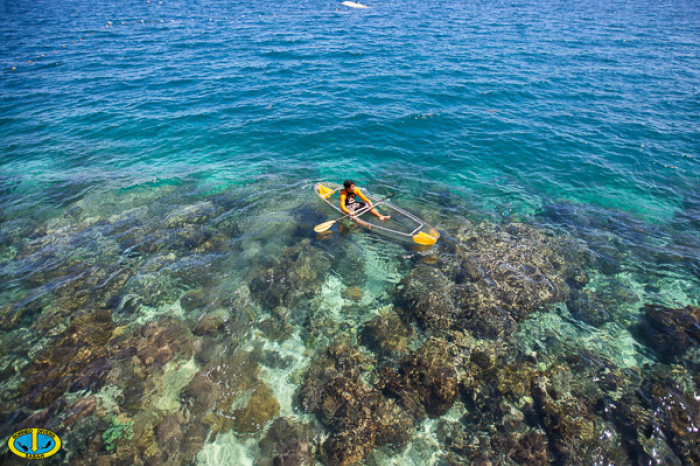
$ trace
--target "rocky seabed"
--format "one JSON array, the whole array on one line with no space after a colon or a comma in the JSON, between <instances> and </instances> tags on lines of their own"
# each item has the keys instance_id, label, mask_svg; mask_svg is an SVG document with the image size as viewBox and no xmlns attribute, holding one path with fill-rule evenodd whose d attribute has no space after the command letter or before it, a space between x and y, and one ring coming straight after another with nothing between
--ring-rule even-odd
<instances>
[{"instance_id":1,"label":"rocky seabed","mask_svg":"<svg viewBox=\"0 0 700 466\"><path fill-rule=\"evenodd\" d=\"M311 221L325 218L323 212L278 207L285 226L269 234L270 214L258 223L236 219L233 210L256 210L244 200L217 193L201 199L175 198L174 188L164 188L166 196L121 194L91 204L81 200L53 219L35 222L2 219L0 278L9 285L0 290L0 419L3 438L24 427L43 427L59 434L65 445L56 462L85 465L180 465L230 461L257 466L388 464L487 465L700 464L700 311L696 297L680 303L648 298L662 292L657 285L631 282L625 251L601 250L581 237L535 224L461 219L445 226L443 239L430 251L391 245L393 257L372 257L371 236L367 252L358 253L356 236L370 235L347 224L349 235L313 236ZM2 464L25 464L3 448Z\"/></svg>"}]
</instances>

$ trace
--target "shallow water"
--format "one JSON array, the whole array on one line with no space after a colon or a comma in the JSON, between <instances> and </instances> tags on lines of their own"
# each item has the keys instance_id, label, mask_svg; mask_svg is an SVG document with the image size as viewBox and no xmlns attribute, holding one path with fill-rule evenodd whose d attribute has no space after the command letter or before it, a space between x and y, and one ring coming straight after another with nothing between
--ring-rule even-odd
<instances>
[{"instance_id":1,"label":"shallow water","mask_svg":"<svg viewBox=\"0 0 700 466\"><path fill-rule=\"evenodd\" d=\"M699 57L700 9L692 2L585 2L450 2L441 5L388 1L353 10L335 2L276 3L260 1L245 4L162 2L0 4L0 435L4 438L24 427L44 427L60 435L65 447L49 462L75 464L270 464L283 458L292 464L438 464L697 464L700 447L700 272ZM337 216L313 195L313 183L348 178L381 197L396 191L394 201L436 227L442 235L436 247L420 250L342 221L320 236L312 227ZM4 448L2 462L21 461Z\"/></svg>"}]
</instances>

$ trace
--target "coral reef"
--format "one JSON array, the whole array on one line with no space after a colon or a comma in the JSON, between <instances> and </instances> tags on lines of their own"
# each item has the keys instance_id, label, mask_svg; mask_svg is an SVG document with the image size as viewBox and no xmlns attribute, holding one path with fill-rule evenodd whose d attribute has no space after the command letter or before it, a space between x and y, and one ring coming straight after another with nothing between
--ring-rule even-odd
<instances>
[{"instance_id":1,"label":"coral reef","mask_svg":"<svg viewBox=\"0 0 700 466\"><path fill-rule=\"evenodd\" d=\"M649 384L649 392L653 401L655 419L659 420L667 442L671 448L685 464L700 464L700 401L696 392L692 393L685 392L679 384L671 379L665 374L652 374Z\"/></svg>"},{"instance_id":2,"label":"coral reef","mask_svg":"<svg viewBox=\"0 0 700 466\"><path fill-rule=\"evenodd\" d=\"M108 343L114 336L114 327L110 310L105 310L81 314L74 317L71 324L53 346L45 350L21 372L26 379L20 389L25 404L31 408L42 408L50 405L70 388L74 390L89 388L99 389L104 380L109 365L108 358L110 351Z\"/></svg>"},{"instance_id":3,"label":"coral reef","mask_svg":"<svg viewBox=\"0 0 700 466\"><path fill-rule=\"evenodd\" d=\"M266 319L258 323L258 326L263 333L272 341L283 342L287 340L293 333L294 329L291 325L287 325L284 321L280 321L275 319Z\"/></svg>"},{"instance_id":4,"label":"coral reef","mask_svg":"<svg viewBox=\"0 0 700 466\"><path fill-rule=\"evenodd\" d=\"M593 302L583 293L573 292L570 296L566 303L568 309L574 317L596 327L599 327L604 324L613 320L611 315L604 309Z\"/></svg>"},{"instance_id":5,"label":"coral reef","mask_svg":"<svg viewBox=\"0 0 700 466\"><path fill-rule=\"evenodd\" d=\"M644 342L656 350L666 360L673 359L684 353L688 348L700 346L700 308L689 306L674 309L659 305L647 304L642 309L643 314L640 322L633 330Z\"/></svg>"},{"instance_id":6,"label":"coral reef","mask_svg":"<svg viewBox=\"0 0 700 466\"><path fill-rule=\"evenodd\" d=\"M582 248L562 238L556 238L543 231L521 224L510 224L503 228L494 228L485 223L474 227L467 224L454 234L461 243L454 246L456 252L432 266L420 262L401 283L400 297L408 315L428 331L460 330L466 328L477 336L494 339L507 337L515 331L519 323L531 313L549 304L565 300L571 292L570 283L576 289L584 285L588 279L581 268L586 262L587 256Z\"/></svg>"},{"instance_id":7,"label":"coral reef","mask_svg":"<svg viewBox=\"0 0 700 466\"><path fill-rule=\"evenodd\" d=\"M404 323L396 312L393 311L386 314L379 315L364 323L360 331L360 336L362 344L381 356L390 358L400 356L407 352L409 343L415 336L415 332L411 326Z\"/></svg>"},{"instance_id":8,"label":"coral reef","mask_svg":"<svg viewBox=\"0 0 700 466\"><path fill-rule=\"evenodd\" d=\"M240 433L253 433L262 430L267 422L279 414L279 405L270 388L259 377L259 367L255 360L249 353L239 352L234 355L210 363L197 373L182 391L183 402L193 416L199 419L213 431L224 433L234 428Z\"/></svg>"},{"instance_id":9,"label":"coral reef","mask_svg":"<svg viewBox=\"0 0 700 466\"><path fill-rule=\"evenodd\" d=\"M216 335L221 332L228 317L228 312L223 309L216 309L201 316L197 323L192 330L192 334L199 336L207 335L212 336Z\"/></svg>"},{"instance_id":10,"label":"coral reef","mask_svg":"<svg viewBox=\"0 0 700 466\"><path fill-rule=\"evenodd\" d=\"M190 422L191 420L186 417L181 413L171 413L166 415L156 427L155 431L159 452L153 455L150 463L158 465L174 465L187 464L199 451L204 443L207 432L203 424Z\"/></svg>"},{"instance_id":11,"label":"coral reef","mask_svg":"<svg viewBox=\"0 0 700 466\"><path fill-rule=\"evenodd\" d=\"M595 252L562 234L518 223L457 223L432 250L395 249L391 280L371 275L376 263L387 258L368 247L364 253L334 243L338 236L314 243L305 225L291 225L289 238L265 243L252 227L244 233L246 248L236 242L235 201L228 195L214 195L201 199L182 193L184 200L140 202L105 217L101 207L78 203L59 217L10 227L24 238L1 233L2 277L11 277L12 285L0 292L0 383L0 425L4 429L39 426L58 431L70 447L58 460L71 464L190 465L203 446L228 432L251 452L260 451L254 466L379 464L393 453L434 461L457 464L699 464L700 311L696 305L661 305L672 301L662 281L640 285L630 278L624 243L609 236L600 241L590 236ZM300 409L314 416L291 417L286 383L299 385L290 410ZM548 205L539 218L576 215ZM673 263L672 253L658 253L659 265ZM643 344L640 350L626 332L627 328ZM641 297L652 301L636 313ZM299 333L307 348L296 348ZM13 460L3 453L0 463Z\"/></svg>"},{"instance_id":12,"label":"coral reef","mask_svg":"<svg viewBox=\"0 0 700 466\"><path fill-rule=\"evenodd\" d=\"M454 305L454 298L451 290L453 286L445 275L439 270L420 262L401 283L401 298L409 315L426 330L446 330L456 325L460 310Z\"/></svg>"},{"instance_id":13,"label":"coral reef","mask_svg":"<svg viewBox=\"0 0 700 466\"><path fill-rule=\"evenodd\" d=\"M234 410L234 427L240 433L252 433L260 431L268 421L276 417L279 413L280 407L271 390L267 384L259 382L252 391L253 392L245 406Z\"/></svg>"},{"instance_id":14,"label":"coral reef","mask_svg":"<svg viewBox=\"0 0 700 466\"><path fill-rule=\"evenodd\" d=\"M363 382L360 376L360 369L366 360L358 348L343 340L335 340L325 352L312 362L299 393L299 402L306 412L317 412L322 422L332 429L332 434L321 447L320 456L325 464L342 466L354 464L367 456L375 447L388 444L397 450L402 450L410 437L414 424L413 418L393 400L383 396L379 390Z\"/></svg>"},{"instance_id":15,"label":"coral reef","mask_svg":"<svg viewBox=\"0 0 700 466\"><path fill-rule=\"evenodd\" d=\"M304 239L299 244L283 248L280 258L265 258L266 261L263 266L253 270L250 280L253 298L259 300L271 309L281 306L292 308L296 307L302 299L314 296L320 289L320 284L323 280L330 266L330 262L325 256L322 251L310 244L310 240Z\"/></svg>"},{"instance_id":16,"label":"coral reef","mask_svg":"<svg viewBox=\"0 0 700 466\"><path fill-rule=\"evenodd\" d=\"M300 424L291 419L280 417L273 421L265 436L258 442L261 449L260 457L253 466L311 466L315 464L314 452L315 446L313 442L313 426Z\"/></svg>"},{"instance_id":17,"label":"coral reef","mask_svg":"<svg viewBox=\"0 0 700 466\"><path fill-rule=\"evenodd\" d=\"M345 289L341 294L344 299L358 301L362 299L363 293L358 286L352 286Z\"/></svg>"},{"instance_id":18,"label":"coral reef","mask_svg":"<svg viewBox=\"0 0 700 466\"><path fill-rule=\"evenodd\" d=\"M60 459L76 464L186 464L199 451L208 432L201 418L192 419L184 402L182 412L167 412L179 401L167 389L184 385L196 370L196 362L185 363L206 345L194 337L187 324L174 317L149 317L144 325L137 324L146 306L158 307L175 303L185 287L200 288L186 294L181 301L186 312L207 306L199 325L191 324L197 333L210 340L231 321L231 346L245 329L246 308L228 320L228 310L235 305L237 312L245 293L213 291L220 261L217 256L237 233L236 221L218 218L223 209L213 199L173 208L160 200L105 215L103 205L87 205L80 201L60 215L37 224L23 227L24 237L11 240L19 287L3 291L0 307L0 329L9 333L1 338L3 394L14 393L12 401L3 397L2 429L22 424L52 428L73 448ZM258 422L275 414L274 403L267 400L264 387L253 400L243 417ZM163 307L153 313L171 313Z\"/></svg>"},{"instance_id":19,"label":"coral reef","mask_svg":"<svg viewBox=\"0 0 700 466\"><path fill-rule=\"evenodd\" d=\"M439 417L446 413L458 397L459 391L459 378L454 367L454 357L456 353L446 340L436 339L431 339L418 350L401 359L398 371L387 369L382 372L378 387L386 396L397 398L406 409L421 418L420 412L416 413L416 405L421 405L429 417Z\"/></svg>"}]
</instances>

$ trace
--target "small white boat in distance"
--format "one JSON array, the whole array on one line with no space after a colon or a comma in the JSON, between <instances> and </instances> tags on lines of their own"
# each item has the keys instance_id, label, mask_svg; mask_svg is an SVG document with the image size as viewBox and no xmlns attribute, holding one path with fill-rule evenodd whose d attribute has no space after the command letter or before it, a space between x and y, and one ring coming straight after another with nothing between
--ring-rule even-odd
<instances>
[{"instance_id":1,"label":"small white boat in distance","mask_svg":"<svg viewBox=\"0 0 700 466\"><path fill-rule=\"evenodd\" d=\"M343 3L342 1L342 5L352 8L369 8L368 6L352 1L344 1Z\"/></svg>"}]
</instances>

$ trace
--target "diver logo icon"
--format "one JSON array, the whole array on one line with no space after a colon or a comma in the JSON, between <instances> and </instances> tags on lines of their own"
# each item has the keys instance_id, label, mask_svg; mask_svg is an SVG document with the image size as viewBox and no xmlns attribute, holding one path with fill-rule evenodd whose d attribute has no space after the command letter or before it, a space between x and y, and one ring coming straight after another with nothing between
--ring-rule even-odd
<instances>
[{"instance_id":1,"label":"diver logo icon","mask_svg":"<svg viewBox=\"0 0 700 466\"><path fill-rule=\"evenodd\" d=\"M11 436L8 441L8 446L13 453L23 458L30 459L42 459L50 457L59 451L61 447L61 441L59 436L52 432L41 428L30 428L18 431Z\"/></svg>"}]
</instances>

